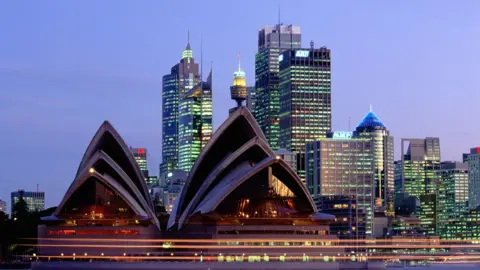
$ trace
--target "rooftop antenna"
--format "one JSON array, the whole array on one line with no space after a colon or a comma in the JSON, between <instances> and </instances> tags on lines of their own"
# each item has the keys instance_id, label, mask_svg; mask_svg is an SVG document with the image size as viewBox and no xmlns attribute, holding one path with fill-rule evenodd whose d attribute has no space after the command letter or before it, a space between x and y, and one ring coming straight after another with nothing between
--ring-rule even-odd
<instances>
[{"instance_id":1,"label":"rooftop antenna","mask_svg":"<svg viewBox=\"0 0 480 270\"><path fill-rule=\"evenodd\" d=\"M39 192L39 184L37 184L37 192Z\"/></svg>"},{"instance_id":2,"label":"rooftop antenna","mask_svg":"<svg viewBox=\"0 0 480 270\"><path fill-rule=\"evenodd\" d=\"M238 58L238 72L242 71L241 70L240 61L240 53L239 51L237 56Z\"/></svg>"},{"instance_id":3,"label":"rooftop antenna","mask_svg":"<svg viewBox=\"0 0 480 270\"><path fill-rule=\"evenodd\" d=\"M281 25L281 14L280 3L278 6L278 25Z\"/></svg>"},{"instance_id":4,"label":"rooftop antenna","mask_svg":"<svg viewBox=\"0 0 480 270\"><path fill-rule=\"evenodd\" d=\"M200 79L202 82L203 78L203 32L201 35L201 42L200 46L201 44L200 59Z\"/></svg>"},{"instance_id":5,"label":"rooftop antenna","mask_svg":"<svg viewBox=\"0 0 480 270\"><path fill-rule=\"evenodd\" d=\"M349 117L348 124L348 131L351 131L351 117Z\"/></svg>"},{"instance_id":6,"label":"rooftop antenna","mask_svg":"<svg viewBox=\"0 0 480 270\"><path fill-rule=\"evenodd\" d=\"M372 105L370 103L370 112L372 112Z\"/></svg>"}]
</instances>

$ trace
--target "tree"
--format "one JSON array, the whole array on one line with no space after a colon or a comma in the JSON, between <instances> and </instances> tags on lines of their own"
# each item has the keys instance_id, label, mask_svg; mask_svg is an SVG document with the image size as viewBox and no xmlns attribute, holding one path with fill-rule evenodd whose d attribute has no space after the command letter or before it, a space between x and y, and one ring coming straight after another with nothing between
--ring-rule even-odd
<instances>
[{"instance_id":1,"label":"tree","mask_svg":"<svg viewBox=\"0 0 480 270\"><path fill-rule=\"evenodd\" d=\"M12 212L12 217L15 221L15 219L26 218L29 216L28 207L27 203L25 201L22 197L20 197L13 207Z\"/></svg>"}]
</instances>

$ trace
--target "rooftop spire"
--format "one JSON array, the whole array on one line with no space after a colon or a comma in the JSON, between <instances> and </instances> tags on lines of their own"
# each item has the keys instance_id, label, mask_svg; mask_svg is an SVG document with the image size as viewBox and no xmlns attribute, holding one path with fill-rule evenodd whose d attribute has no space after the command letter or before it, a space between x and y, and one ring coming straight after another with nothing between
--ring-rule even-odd
<instances>
[{"instance_id":1,"label":"rooftop spire","mask_svg":"<svg viewBox=\"0 0 480 270\"><path fill-rule=\"evenodd\" d=\"M238 52L238 72L241 72L240 59L240 52Z\"/></svg>"},{"instance_id":2,"label":"rooftop spire","mask_svg":"<svg viewBox=\"0 0 480 270\"><path fill-rule=\"evenodd\" d=\"M372 109L372 105L370 103L370 107L369 111L372 112L373 110Z\"/></svg>"},{"instance_id":3,"label":"rooftop spire","mask_svg":"<svg viewBox=\"0 0 480 270\"><path fill-rule=\"evenodd\" d=\"M185 49L182 53L182 59L187 58L189 62L191 57L192 59L193 57L193 51L191 50L190 41L190 36L189 31L188 29L187 36L187 45Z\"/></svg>"},{"instance_id":4,"label":"rooftop spire","mask_svg":"<svg viewBox=\"0 0 480 270\"><path fill-rule=\"evenodd\" d=\"M190 38L189 29L187 32L187 45L186 50L190 50L191 49L190 46Z\"/></svg>"},{"instance_id":5,"label":"rooftop spire","mask_svg":"<svg viewBox=\"0 0 480 270\"><path fill-rule=\"evenodd\" d=\"M281 25L281 15L280 17L281 13L280 4L278 6L278 25Z\"/></svg>"}]
</instances>

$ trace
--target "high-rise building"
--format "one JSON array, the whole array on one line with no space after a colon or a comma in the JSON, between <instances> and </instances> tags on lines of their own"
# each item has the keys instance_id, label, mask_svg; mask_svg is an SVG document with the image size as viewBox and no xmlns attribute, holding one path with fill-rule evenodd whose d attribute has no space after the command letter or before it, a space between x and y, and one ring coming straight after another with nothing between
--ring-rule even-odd
<instances>
[{"instance_id":1,"label":"high-rise building","mask_svg":"<svg viewBox=\"0 0 480 270\"><path fill-rule=\"evenodd\" d=\"M130 149L132 152L135 159L143 174L145 178L146 179L147 179L149 175L147 167L147 149L145 148L134 148L130 147Z\"/></svg>"},{"instance_id":2,"label":"high-rise building","mask_svg":"<svg viewBox=\"0 0 480 270\"><path fill-rule=\"evenodd\" d=\"M254 110L256 101L256 96L255 87L253 86L248 86L247 89L247 93L246 106L253 114Z\"/></svg>"},{"instance_id":3,"label":"high-rise building","mask_svg":"<svg viewBox=\"0 0 480 270\"><path fill-rule=\"evenodd\" d=\"M358 125L354 133L354 137L371 139L373 143L374 152L374 166L375 188L375 206L378 211L383 210L390 216L394 215L394 200L395 196L394 189L394 181L395 177L394 173L394 139L390 135L388 130L384 124L370 108L370 110Z\"/></svg>"},{"instance_id":4,"label":"high-rise building","mask_svg":"<svg viewBox=\"0 0 480 270\"><path fill-rule=\"evenodd\" d=\"M400 190L396 192L402 192L418 198L422 195L427 194L435 194L436 190L436 185L439 181L440 159L440 142L439 138L433 137L428 137L424 139L401 139L401 168L400 179L398 179L397 184ZM408 142L408 147L405 152L405 146Z\"/></svg>"},{"instance_id":5,"label":"high-rise building","mask_svg":"<svg viewBox=\"0 0 480 270\"><path fill-rule=\"evenodd\" d=\"M469 209L475 209L480 206L480 147L470 148L470 154L466 155L466 160L468 164L469 180L469 184L468 188L469 196L468 195L469 203Z\"/></svg>"},{"instance_id":6,"label":"high-rise building","mask_svg":"<svg viewBox=\"0 0 480 270\"><path fill-rule=\"evenodd\" d=\"M297 171L297 157L296 153L289 151L285 149L279 149L275 151L275 154L285 161L286 163L290 165L291 168L295 171Z\"/></svg>"},{"instance_id":7,"label":"high-rise building","mask_svg":"<svg viewBox=\"0 0 480 270\"><path fill-rule=\"evenodd\" d=\"M436 194L420 194L420 200L419 215L421 226L425 231L426 235L436 235L437 231L437 210L438 203Z\"/></svg>"},{"instance_id":8,"label":"high-rise building","mask_svg":"<svg viewBox=\"0 0 480 270\"><path fill-rule=\"evenodd\" d=\"M7 212L7 203L5 201L1 200L0 201L0 212L8 213Z\"/></svg>"},{"instance_id":9,"label":"high-rise building","mask_svg":"<svg viewBox=\"0 0 480 270\"><path fill-rule=\"evenodd\" d=\"M163 76L162 83L163 90L162 91L162 163L160 167L160 174L171 172L178 167L179 135L179 103L182 97L196 85L200 82L200 73L199 66L194 60L192 51L189 40L185 49L182 53L182 58L179 63L172 67L170 74Z\"/></svg>"},{"instance_id":10,"label":"high-rise building","mask_svg":"<svg viewBox=\"0 0 480 270\"><path fill-rule=\"evenodd\" d=\"M321 196L344 195L356 196L357 208L365 213L365 217L366 227L365 232L368 237L372 234L373 226L374 179L373 166L373 144L370 139L360 138L341 139L329 138L324 138L306 145L306 163L307 171L306 175L307 183L307 187L314 199Z\"/></svg>"},{"instance_id":11,"label":"high-rise building","mask_svg":"<svg viewBox=\"0 0 480 270\"><path fill-rule=\"evenodd\" d=\"M154 186L158 185L158 177L156 176L148 176L146 179L147 185L149 188Z\"/></svg>"},{"instance_id":12,"label":"high-rise building","mask_svg":"<svg viewBox=\"0 0 480 270\"><path fill-rule=\"evenodd\" d=\"M34 192L21 190L17 190L19 191L11 192L11 214L14 214L14 209L15 205L22 197L25 202L26 202L28 211L31 212L41 211L45 209L45 193L43 192L38 191Z\"/></svg>"},{"instance_id":13,"label":"high-rise building","mask_svg":"<svg viewBox=\"0 0 480 270\"><path fill-rule=\"evenodd\" d=\"M181 97L179 102L178 141L179 148L178 151L178 170L189 172L201 151L211 137L213 132L212 121L212 69L209 74L206 82L201 81Z\"/></svg>"},{"instance_id":14,"label":"high-rise building","mask_svg":"<svg viewBox=\"0 0 480 270\"><path fill-rule=\"evenodd\" d=\"M161 195L161 199L165 208L168 213L171 213L178 197L183 188L184 185L187 178L187 173L183 171L176 170L169 173L166 178L164 182L163 194Z\"/></svg>"},{"instance_id":15,"label":"high-rise building","mask_svg":"<svg viewBox=\"0 0 480 270\"><path fill-rule=\"evenodd\" d=\"M480 240L480 226L477 225L480 223L480 213L478 209L472 209L465 212L460 219L451 220L446 222L444 225L445 231L440 237L444 239L463 240Z\"/></svg>"},{"instance_id":16,"label":"high-rise building","mask_svg":"<svg viewBox=\"0 0 480 270\"><path fill-rule=\"evenodd\" d=\"M254 111L254 115L273 150L278 149L280 144L280 132L279 115L280 111L279 76L279 57L285 50L299 48L301 47L301 37L300 28L296 26L278 24L274 26L266 26L259 30L258 35L258 51L255 57L255 81L256 101Z\"/></svg>"},{"instance_id":17,"label":"high-rise building","mask_svg":"<svg viewBox=\"0 0 480 270\"><path fill-rule=\"evenodd\" d=\"M335 216L335 220L330 225L330 233L336 235L341 239L360 239L365 238L365 214L363 211L356 207L356 195L333 195L331 196L322 196L318 197L314 200L318 211L325 214L330 214Z\"/></svg>"},{"instance_id":18,"label":"high-rise building","mask_svg":"<svg viewBox=\"0 0 480 270\"><path fill-rule=\"evenodd\" d=\"M302 179L305 179L305 164L304 151L306 144L327 136L327 133L331 131L331 91L330 50L324 47L314 50L312 41L312 48L308 49L289 49L280 55L279 89L280 99L280 147L297 153L297 172Z\"/></svg>"},{"instance_id":19,"label":"high-rise building","mask_svg":"<svg viewBox=\"0 0 480 270\"><path fill-rule=\"evenodd\" d=\"M437 203L436 207L437 231L438 235L442 238L450 238L447 228L447 224L452 221L459 221L467 211L468 193L468 164L457 162L442 162L441 167L439 172L441 181L437 185L436 199Z\"/></svg>"}]
</instances>

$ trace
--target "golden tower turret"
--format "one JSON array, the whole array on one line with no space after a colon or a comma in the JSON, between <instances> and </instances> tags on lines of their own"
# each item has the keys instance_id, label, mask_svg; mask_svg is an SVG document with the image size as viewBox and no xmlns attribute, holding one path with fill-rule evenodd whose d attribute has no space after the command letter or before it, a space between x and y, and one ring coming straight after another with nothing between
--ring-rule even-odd
<instances>
[{"instance_id":1,"label":"golden tower turret","mask_svg":"<svg viewBox=\"0 0 480 270\"><path fill-rule=\"evenodd\" d=\"M238 107L242 106L242 102L247 99L247 90L245 72L242 71L240 65L240 54L238 54L238 70L234 73L234 77L233 84L230 88L231 96L231 98L237 102Z\"/></svg>"}]
</instances>

